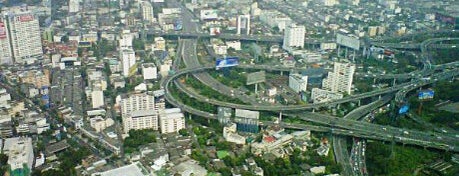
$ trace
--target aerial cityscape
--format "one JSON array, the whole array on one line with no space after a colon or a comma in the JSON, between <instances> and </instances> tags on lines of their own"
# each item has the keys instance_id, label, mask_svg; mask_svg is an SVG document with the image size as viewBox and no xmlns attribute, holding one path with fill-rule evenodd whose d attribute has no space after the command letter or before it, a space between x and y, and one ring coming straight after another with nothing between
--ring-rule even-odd
<instances>
[{"instance_id":1,"label":"aerial cityscape","mask_svg":"<svg viewBox=\"0 0 459 176\"><path fill-rule=\"evenodd\" d=\"M89 0L0 0L0 176L459 176L459 0Z\"/></svg>"}]
</instances>

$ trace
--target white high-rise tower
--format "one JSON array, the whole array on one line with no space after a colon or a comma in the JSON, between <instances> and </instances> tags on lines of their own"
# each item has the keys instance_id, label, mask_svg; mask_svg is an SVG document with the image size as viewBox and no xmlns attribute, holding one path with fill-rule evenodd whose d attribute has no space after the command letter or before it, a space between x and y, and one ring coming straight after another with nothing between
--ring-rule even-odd
<instances>
[{"instance_id":1,"label":"white high-rise tower","mask_svg":"<svg viewBox=\"0 0 459 176\"><path fill-rule=\"evenodd\" d=\"M237 34L241 34L241 30L243 29L245 30L245 34L248 35L250 34L250 15L239 15L237 19Z\"/></svg>"},{"instance_id":2,"label":"white high-rise tower","mask_svg":"<svg viewBox=\"0 0 459 176\"><path fill-rule=\"evenodd\" d=\"M323 80L323 88L329 90L333 92L340 92L344 93L351 94L351 89L353 80L353 76L355 71L355 65L350 63L341 63L335 62L334 64L334 68L333 72L329 72L327 78Z\"/></svg>"},{"instance_id":3,"label":"white high-rise tower","mask_svg":"<svg viewBox=\"0 0 459 176\"><path fill-rule=\"evenodd\" d=\"M10 40L12 47L12 52L16 63L24 63L27 59L43 55L40 30L39 27L39 21L38 16L31 12L26 10L25 8L20 11L10 12L6 13L7 19L8 28Z\"/></svg>"},{"instance_id":4,"label":"white high-rise tower","mask_svg":"<svg viewBox=\"0 0 459 176\"><path fill-rule=\"evenodd\" d=\"M283 49L289 50L290 48L295 47L303 48L304 47L305 33L305 27L303 26L298 25L294 24L290 24L285 30L283 44Z\"/></svg>"}]
</instances>

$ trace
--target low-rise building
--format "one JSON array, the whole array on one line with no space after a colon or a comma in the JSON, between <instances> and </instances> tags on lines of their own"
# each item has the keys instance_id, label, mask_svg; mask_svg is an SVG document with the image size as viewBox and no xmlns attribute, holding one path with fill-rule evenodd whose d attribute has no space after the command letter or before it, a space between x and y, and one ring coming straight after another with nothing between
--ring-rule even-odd
<instances>
[{"instance_id":1,"label":"low-rise building","mask_svg":"<svg viewBox=\"0 0 459 176\"><path fill-rule=\"evenodd\" d=\"M102 131L108 127L114 125L114 120L110 118L108 118L104 119L104 118L100 116L97 116L90 119L90 126L96 130L97 132L101 132Z\"/></svg>"},{"instance_id":2,"label":"low-rise building","mask_svg":"<svg viewBox=\"0 0 459 176\"><path fill-rule=\"evenodd\" d=\"M237 133L237 125L233 123L231 123L229 124L223 128L223 137L229 142L235 143L238 144L244 145L246 141L246 139L245 137L238 134Z\"/></svg>"},{"instance_id":3,"label":"low-rise building","mask_svg":"<svg viewBox=\"0 0 459 176\"><path fill-rule=\"evenodd\" d=\"M313 88L312 90L311 97L312 101L313 99L313 103L319 103L326 102L334 100L341 99L343 98L343 94L326 90L321 89L317 88Z\"/></svg>"},{"instance_id":4,"label":"low-rise building","mask_svg":"<svg viewBox=\"0 0 459 176\"><path fill-rule=\"evenodd\" d=\"M170 109L165 109L164 111L160 112L160 117L159 117L161 133L165 134L168 133L173 133L177 132L181 129L187 128L185 126L185 119L184 115L179 108L172 108Z\"/></svg>"},{"instance_id":5,"label":"low-rise building","mask_svg":"<svg viewBox=\"0 0 459 176\"><path fill-rule=\"evenodd\" d=\"M7 164L10 166L10 175L14 175L11 173L20 173L23 175L28 175L31 173L33 162L34 164L34 155L33 151L32 138L26 137L17 137L13 138L9 138L5 139L3 150L4 154L8 155L8 160Z\"/></svg>"}]
</instances>

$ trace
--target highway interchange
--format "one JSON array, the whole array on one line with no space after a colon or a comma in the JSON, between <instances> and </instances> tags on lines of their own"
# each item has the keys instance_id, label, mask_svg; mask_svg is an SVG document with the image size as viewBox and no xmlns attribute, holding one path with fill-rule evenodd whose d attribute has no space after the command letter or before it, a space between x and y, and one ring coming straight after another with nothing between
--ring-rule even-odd
<instances>
[{"instance_id":1,"label":"highway interchange","mask_svg":"<svg viewBox=\"0 0 459 176\"><path fill-rule=\"evenodd\" d=\"M459 62L450 63L439 65L431 65L431 59L424 53L428 46L441 40L457 40L457 38L437 38L428 40L420 44L416 44L416 47L420 48L423 54L424 61L424 69L407 74L385 75L371 75L365 77L372 77L380 79L411 79L411 82L407 82L387 88L361 94L350 96L343 99L325 103L287 106L283 105L276 105L272 106L260 104L254 101L241 92L233 92L236 90L219 83L204 71L216 68L214 67L205 67L200 64L196 54L197 39L181 39L179 45L179 50L186 67L169 76L162 80L161 84L165 91L165 96L169 103L190 113L199 116L207 118L215 119L217 115L195 109L178 101L171 93L169 88L172 82L176 85L179 90L200 101L220 106L252 110L273 111L278 112L283 111L294 111L291 113L285 115L324 125L325 126L318 126L299 124L292 124L280 122L278 125L288 128L299 129L306 129L314 131L327 132L337 135L333 139L335 150L338 154L339 162L351 163L345 160L350 158L342 136L350 136L367 139L371 139L417 145L421 146L442 149L457 152L459 151L459 141L456 136L440 133L436 134L373 124L362 121L357 121L373 110L384 105L393 98L393 93L397 92L396 99L404 96L406 92L432 83L439 80L448 79L459 74L457 67ZM192 74L200 81L226 95L231 95L243 101L253 105L242 105L218 101L198 94L181 83L176 79L188 74ZM342 103L373 97L381 96L379 100L368 105L363 106L351 112L344 119L317 113L303 112L298 112L299 110L312 109L322 107L332 107ZM270 70L287 71L302 68L290 68L266 66L246 65L241 66L243 68ZM360 161L354 161L352 162L362 163L361 159L365 149L365 141L355 141L353 149L358 154L353 158L360 158ZM365 173L366 169L363 160L363 165L359 165L357 170L353 169L349 163L344 169L344 173L349 173L361 175ZM189 23L184 25L184 29L193 29L198 30L197 24L189 20L183 20ZM184 11L184 18L188 17L191 18L192 14L188 11ZM260 125L274 125L274 122L260 122ZM433 74L435 70L444 70L441 73ZM449 71L444 71L445 68L457 68ZM429 75L430 80L421 79ZM441 47L451 47L454 45L445 45Z\"/></svg>"}]
</instances>

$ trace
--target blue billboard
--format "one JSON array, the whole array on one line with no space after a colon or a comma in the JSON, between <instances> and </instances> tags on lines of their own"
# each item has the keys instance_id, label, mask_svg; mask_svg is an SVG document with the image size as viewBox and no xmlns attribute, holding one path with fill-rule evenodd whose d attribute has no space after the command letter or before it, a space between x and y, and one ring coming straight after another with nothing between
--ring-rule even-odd
<instances>
[{"instance_id":1,"label":"blue billboard","mask_svg":"<svg viewBox=\"0 0 459 176\"><path fill-rule=\"evenodd\" d=\"M420 100L433 99L434 95L434 91L432 90L422 90L424 91L420 91L418 94L418 99Z\"/></svg>"},{"instance_id":2,"label":"blue billboard","mask_svg":"<svg viewBox=\"0 0 459 176\"><path fill-rule=\"evenodd\" d=\"M237 66L239 63L239 58L237 57L228 57L224 58L220 58L216 60L216 69L222 68L229 67Z\"/></svg>"},{"instance_id":3,"label":"blue billboard","mask_svg":"<svg viewBox=\"0 0 459 176\"><path fill-rule=\"evenodd\" d=\"M407 105L403 105L399 110L399 114L404 114L408 112L409 108L409 106Z\"/></svg>"}]
</instances>

